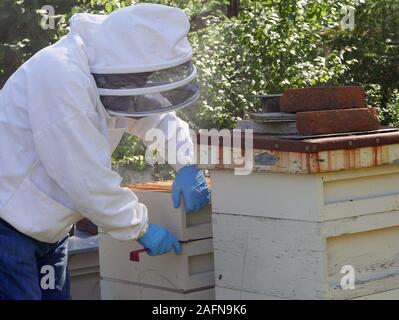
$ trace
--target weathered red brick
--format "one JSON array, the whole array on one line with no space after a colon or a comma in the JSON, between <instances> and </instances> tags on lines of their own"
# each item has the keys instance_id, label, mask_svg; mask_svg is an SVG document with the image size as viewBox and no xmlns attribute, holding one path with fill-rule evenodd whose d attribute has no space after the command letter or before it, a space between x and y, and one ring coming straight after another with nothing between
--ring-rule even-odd
<instances>
[{"instance_id":1,"label":"weathered red brick","mask_svg":"<svg viewBox=\"0 0 399 320\"><path fill-rule=\"evenodd\" d=\"M303 135L330 134L337 133L366 131L379 129L380 127L379 121L377 117L377 111L373 108L358 108L354 109L336 110L301 112L297 113L297 128L299 133Z\"/></svg>"},{"instance_id":2,"label":"weathered red brick","mask_svg":"<svg viewBox=\"0 0 399 320\"><path fill-rule=\"evenodd\" d=\"M362 108L366 107L365 97L365 93L363 88L359 86L351 86L349 87L328 87L312 88L294 89L286 90L283 94L280 100L280 106L281 112L294 112L315 111L341 109Z\"/></svg>"}]
</instances>

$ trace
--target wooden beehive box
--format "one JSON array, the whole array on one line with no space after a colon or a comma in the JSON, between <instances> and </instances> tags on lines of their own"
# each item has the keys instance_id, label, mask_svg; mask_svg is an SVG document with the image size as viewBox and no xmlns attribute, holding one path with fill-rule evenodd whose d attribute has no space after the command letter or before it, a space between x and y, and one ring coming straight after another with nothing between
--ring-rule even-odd
<instances>
[{"instance_id":1,"label":"wooden beehive box","mask_svg":"<svg viewBox=\"0 0 399 320\"><path fill-rule=\"evenodd\" d=\"M213 188L213 218L216 288L216 299L348 299L399 298L399 165L385 166L316 174L297 174L264 172L255 172L247 176L235 176L231 170L211 170ZM344 289L341 284L343 277L342 268L348 265L354 268L354 289Z\"/></svg>"},{"instance_id":2,"label":"wooden beehive box","mask_svg":"<svg viewBox=\"0 0 399 320\"><path fill-rule=\"evenodd\" d=\"M101 291L103 294L102 299L107 300L215 300L215 288L201 290L197 290L185 292L178 290L173 291L139 285L133 285L113 280L101 280Z\"/></svg>"},{"instance_id":3,"label":"wooden beehive box","mask_svg":"<svg viewBox=\"0 0 399 320\"><path fill-rule=\"evenodd\" d=\"M212 237L211 206L209 205L198 212L187 214L184 207L184 201L181 202L181 207L177 209L173 208L171 195L172 183L170 180L165 182L160 182L140 184L131 185L127 186L138 196L140 202L145 204L147 206L149 214L149 222L155 224L159 224L166 227L181 241L186 241L209 238Z\"/></svg>"},{"instance_id":4,"label":"wooden beehive box","mask_svg":"<svg viewBox=\"0 0 399 320\"><path fill-rule=\"evenodd\" d=\"M100 299L100 277L99 254L97 239L96 237L82 237L78 230L74 237L69 238L68 251L68 269L70 274L71 284L71 295L73 300L96 300Z\"/></svg>"},{"instance_id":5,"label":"wooden beehive box","mask_svg":"<svg viewBox=\"0 0 399 320\"><path fill-rule=\"evenodd\" d=\"M210 205L197 213L187 214L184 209L184 205L180 208L174 209L172 205L171 192L172 182L159 182L155 183L138 184L129 186L138 197L140 202L147 206L149 215L149 222L165 226L180 240L182 247L182 252L178 257L173 252L163 255L154 257L148 256L145 252L137 253L138 261L130 261L131 252L143 249L136 241L121 242L100 231L99 245L100 249L101 293L103 299L166 299L170 300L213 299L215 295L214 284L214 268L211 211Z\"/></svg>"},{"instance_id":6,"label":"wooden beehive box","mask_svg":"<svg viewBox=\"0 0 399 320\"><path fill-rule=\"evenodd\" d=\"M129 261L130 252L143 249L137 242L120 242L104 234L100 234L100 246L101 250L100 254L101 274L102 279L116 279L129 282L132 284L142 284L155 287L167 289L175 289L186 291L202 288L211 287L214 285L213 249L212 239L199 240L187 242L182 244L182 253L177 257L173 252L164 255L152 257L143 252L139 256L139 261Z\"/></svg>"}]
</instances>

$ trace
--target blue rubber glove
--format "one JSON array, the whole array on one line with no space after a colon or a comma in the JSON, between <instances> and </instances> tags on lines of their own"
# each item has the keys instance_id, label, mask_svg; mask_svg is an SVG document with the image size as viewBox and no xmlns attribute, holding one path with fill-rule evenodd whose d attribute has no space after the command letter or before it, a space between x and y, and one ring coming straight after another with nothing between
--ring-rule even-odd
<instances>
[{"instance_id":1,"label":"blue rubber glove","mask_svg":"<svg viewBox=\"0 0 399 320\"><path fill-rule=\"evenodd\" d=\"M183 195L184 204L187 213L195 212L200 210L208 204L210 200L210 192L204 175L202 171L196 168L196 166L187 166L180 169L177 173L176 178L173 184L172 193L172 197L174 208L180 208L180 203L181 195Z\"/></svg>"},{"instance_id":2,"label":"blue rubber glove","mask_svg":"<svg viewBox=\"0 0 399 320\"><path fill-rule=\"evenodd\" d=\"M146 233L142 237L136 240L145 248L149 250L147 253L151 256L156 256L164 254L174 250L175 254L178 255L181 253L181 246L179 242L176 237L172 235L168 229L162 226L153 224L149 224Z\"/></svg>"}]
</instances>

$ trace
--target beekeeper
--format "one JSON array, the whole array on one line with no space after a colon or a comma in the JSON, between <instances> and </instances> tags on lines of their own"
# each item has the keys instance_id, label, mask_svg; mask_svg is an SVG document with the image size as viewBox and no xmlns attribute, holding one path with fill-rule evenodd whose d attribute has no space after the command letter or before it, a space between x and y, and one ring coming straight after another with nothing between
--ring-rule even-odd
<instances>
[{"instance_id":1,"label":"beekeeper","mask_svg":"<svg viewBox=\"0 0 399 320\"><path fill-rule=\"evenodd\" d=\"M188 211L195 212L208 204L210 196L203 173L194 166L194 151L187 123L177 117L174 110L187 106L198 98L199 92L196 80L196 69L191 62L192 50L187 39L190 23L182 10L166 6L151 4L138 4L115 11L109 15L77 14L70 19L70 33L53 45L41 50L15 72L5 85L0 96L0 299L62 299L70 297L67 265L67 235L72 225L83 217L87 217L116 239L123 241L136 240L148 249L149 255L160 255L171 251L180 252L180 244L168 230L161 226L148 224L148 210L130 189L120 187L121 177L111 169L111 154L118 144L124 132L143 138L150 128L162 129L168 141L174 140L178 145L189 145L182 154L178 154L177 173L172 195L174 207L179 206L181 196ZM55 278L54 285L43 288L41 278L52 274L45 270L52 270Z\"/></svg>"}]
</instances>

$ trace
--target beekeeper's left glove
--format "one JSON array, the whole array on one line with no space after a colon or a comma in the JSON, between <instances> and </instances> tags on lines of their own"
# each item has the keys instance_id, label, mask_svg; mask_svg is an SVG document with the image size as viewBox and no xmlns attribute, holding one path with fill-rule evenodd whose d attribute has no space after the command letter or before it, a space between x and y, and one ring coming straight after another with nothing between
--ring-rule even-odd
<instances>
[{"instance_id":1,"label":"beekeeper's left glove","mask_svg":"<svg viewBox=\"0 0 399 320\"><path fill-rule=\"evenodd\" d=\"M164 254L174 250L175 254L178 255L181 253L181 246L179 242L175 236L171 234L169 230L162 226L154 224L149 224L147 230L144 235L137 240L144 248L148 249L147 253L151 256L155 256Z\"/></svg>"},{"instance_id":2,"label":"beekeeper's left glove","mask_svg":"<svg viewBox=\"0 0 399 320\"><path fill-rule=\"evenodd\" d=\"M198 211L204 207L209 203L210 199L210 192L203 172L193 165L181 168L177 173L176 178L173 184L172 193L172 198L174 207L176 208L180 207L181 196L183 196L184 203L187 214Z\"/></svg>"}]
</instances>

